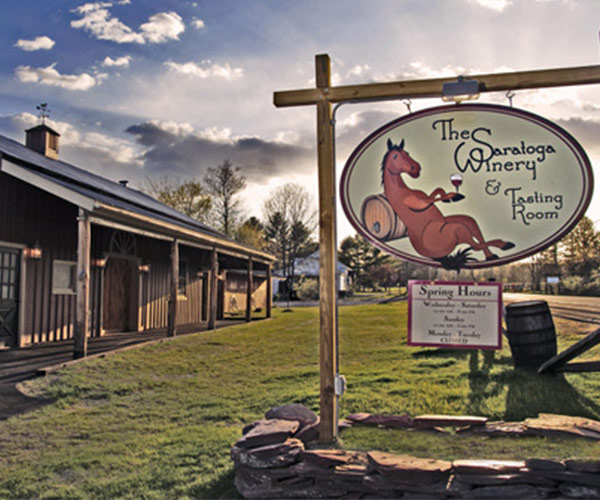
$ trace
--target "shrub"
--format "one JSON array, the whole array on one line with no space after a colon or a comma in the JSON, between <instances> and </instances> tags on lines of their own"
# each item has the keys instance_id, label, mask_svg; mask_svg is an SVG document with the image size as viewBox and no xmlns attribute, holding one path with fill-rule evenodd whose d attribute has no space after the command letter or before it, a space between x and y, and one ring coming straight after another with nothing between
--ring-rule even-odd
<instances>
[{"instance_id":1,"label":"shrub","mask_svg":"<svg viewBox=\"0 0 600 500\"><path fill-rule=\"evenodd\" d=\"M307 300L317 300L319 297L319 289L318 280L314 279L301 278L297 285L295 289L300 300L306 301Z\"/></svg>"}]
</instances>

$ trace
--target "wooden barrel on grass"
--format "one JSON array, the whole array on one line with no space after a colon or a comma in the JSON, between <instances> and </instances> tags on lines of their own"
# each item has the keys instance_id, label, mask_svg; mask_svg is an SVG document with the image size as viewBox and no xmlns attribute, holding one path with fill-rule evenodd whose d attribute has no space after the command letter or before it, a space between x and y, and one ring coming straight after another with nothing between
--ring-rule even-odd
<instances>
[{"instance_id":1,"label":"wooden barrel on grass","mask_svg":"<svg viewBox=\"0 0 600 500\"><path fill-rule=\"evenodd\" d=\"M381 241L386 241L400 238L406 236L406 227L394 211L388 200L382 193L378 195L371 195L364 200L361 209L361 217L363 225L370 234Z\"/></svg>"},{"instance_id":2,"label":"wooden barrel on grass","mask_svg":"<svg viewBox=\"0 0 600 500\"><path fill-rule=\"evenodd\" d=\"M507 334L514 362L516 367L537 368L557 354L557 344L555 328L548 304L543 300L512 303L506 306L506 316Z\"/></svg>"}]
</instances>

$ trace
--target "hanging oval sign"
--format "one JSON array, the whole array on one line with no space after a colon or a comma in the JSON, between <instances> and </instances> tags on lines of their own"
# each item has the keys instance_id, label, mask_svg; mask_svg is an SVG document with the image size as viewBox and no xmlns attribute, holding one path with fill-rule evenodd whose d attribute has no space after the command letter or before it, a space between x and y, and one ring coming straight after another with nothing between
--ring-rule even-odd
<instances>
[{"instance_id":1,"label":"hanging oval sign","mask_svg":"<svg viewBox=\"0 0 600 500\"><path fill-rule=\"evenodd\" d=\"M504 264L537 253L562 238L582 217L590 202L593 189L593 178L589 159L580 145L568 132L548 120L523 110L489 104L461 104L428 109L402 117L376 130L353 151L344 168L341 181L341 200L346 215L356 230L374 245L384 251L407 260L448 269L481 268Z\"/></svg>"}]
</instances>

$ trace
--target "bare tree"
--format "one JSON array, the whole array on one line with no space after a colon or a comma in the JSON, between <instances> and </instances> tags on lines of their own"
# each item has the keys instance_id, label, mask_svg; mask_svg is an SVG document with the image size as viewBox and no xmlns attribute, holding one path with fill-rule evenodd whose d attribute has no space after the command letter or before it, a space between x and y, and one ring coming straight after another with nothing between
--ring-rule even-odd
<instances>
[{"instance_id":1,"label":"bare tree","mask_svg":"<svg viewBox=\"0 0 600 500\"><path fill-rule=\"evenodd\" d=\"M272 252L279 257L279 266L287 279L288 293L292 290L295 273L295 260L304 253L312 249L311 236L316 227L316 212L312 198L305 188L296 184L288 183L273 190L263 206L263 215L265 222L265 234Z\"/></svg>"},{"instance_id":2,"label":"bare tree","mask_svg":"<svg viewBox=\"0 0 600 500\"><path fill-rule=\"evenodd\" d=\"M153 180L148 177L142 190L159 201L201 222L206 223L208 218L208 214L211 207L211 197L200 182L191 180L184 182L169 179L165 176L158 180Z\"/></svg>"},{"instance_id":3,"label":"bare tree","mask_svg":"<svg viewBox=\"0 0 600 500\"><path fill-rule=\"evenodd\" d=\"M246 187L246 181L244 176L239 173L240 167L234 167L229 159L226 160L215 168L208 168L204 181L212 197L214 215L222 232L230 237L234 235L235 227L242 214L241 201L235 196Z\"/></svg>"}]
</instances>

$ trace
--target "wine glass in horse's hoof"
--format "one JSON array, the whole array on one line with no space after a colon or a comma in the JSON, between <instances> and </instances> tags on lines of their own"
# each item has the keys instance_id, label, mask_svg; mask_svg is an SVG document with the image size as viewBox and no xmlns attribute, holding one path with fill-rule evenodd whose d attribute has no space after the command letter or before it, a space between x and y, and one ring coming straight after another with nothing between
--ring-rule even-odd
<instances>
[{"instance_id":1,"label":"wine glass in horse's hoof","mask_svg":"<svg viewBox=\"0 0 600 500\"><path fill-rule=\"evenodd\" d=\"M452 202L456 202L461 200L465 198L465 196L463 194L457 193L451 199Z\"/></svg>"}]
</instances>

